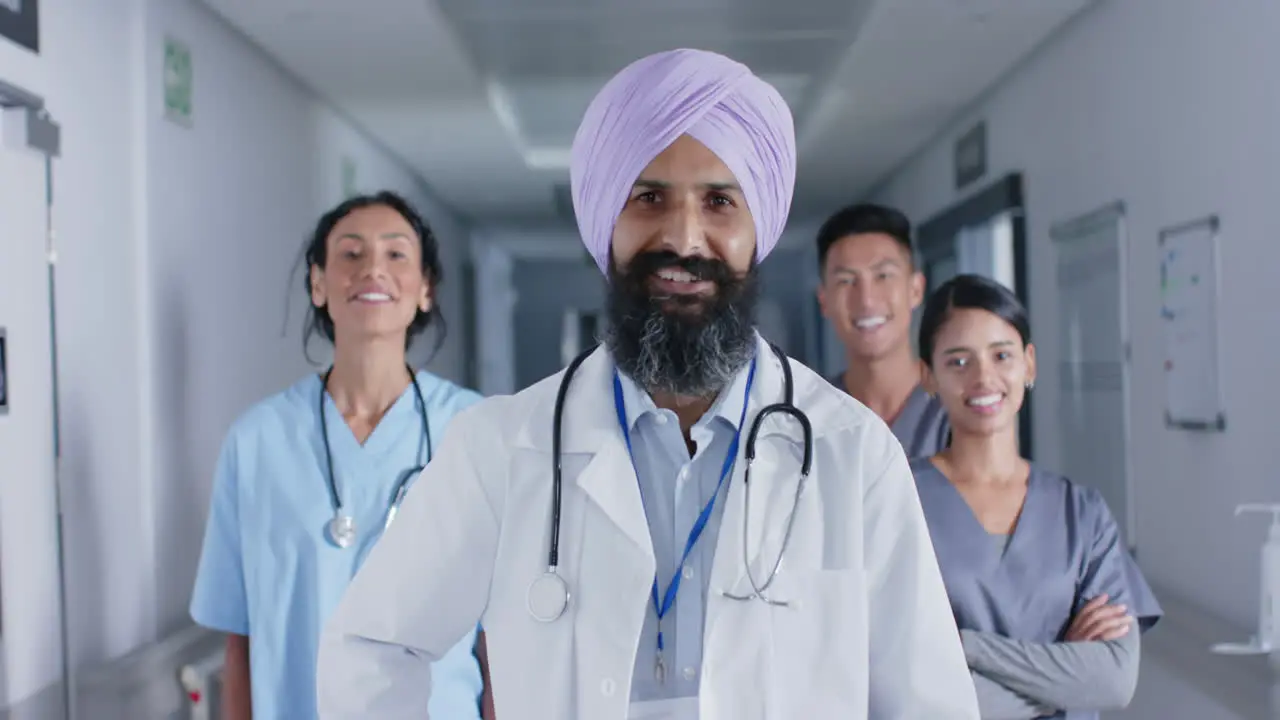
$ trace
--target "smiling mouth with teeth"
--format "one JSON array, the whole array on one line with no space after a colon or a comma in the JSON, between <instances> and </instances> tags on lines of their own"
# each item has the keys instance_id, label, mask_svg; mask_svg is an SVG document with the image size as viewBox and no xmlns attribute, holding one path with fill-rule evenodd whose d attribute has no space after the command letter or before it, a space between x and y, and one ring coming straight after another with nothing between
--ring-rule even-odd
<instances>
[{"instance_id":1,"label":"smiling mouth with teeth","mask_svg":"<svg viewBox=\"0 0 1280 720\"><path fill-rule=\"evenodd\" d=\"M682 270L676 269L663 269L658 271L654 274L661 279L673 282L686 283L694 283L700 280L692 274Z\"/></svg>"},{"instance_id":2,"label":"smiling mouth with teeth","mask_svg":"<svg viewBox=\"0 0 1280 720\"><path fill-rule=\"evenodd\" d=\"M668 267L653 271L651 278L651 288L655 294L670 297L688 297L701 296L714 293L715 289L715 283L682 269Z\"/></svg>"},{"instance_id":3,"label":"smiling mouth with teeth","mask_svg":"<svg viewBox=\"0 0 1280 720\"><path fill-rule=\"evenodd\" d=\"M860 330L874 330L879 328L887 323L887 317L883 316L875 316L860 319L854 322L855 327Z\"/></svg>"},{"instance_id":4,"label":"smiling mouth with teeth","mask_svg":"<svg viewBox=\"0 0 1280 720\"><path fill-rule=\"evenodd\" d=\"M995 393L969 398L965 400L965 405L979 409L984 409L991 408L999 404L1004 398L1004 394Z\"/></svg>"},{"instance_id":5,"label":"smiling mouth with teeth","mask_svg":"<svg viewBox=\"0 0 1280 720\"><path fill-rule=\"evenodd\" d=\"M379 303L388 302L392 299L388 294L384 293L371 292L369 293L362 293L356 296L356 301L371 303Z\"/></svg>"}]
</instances>

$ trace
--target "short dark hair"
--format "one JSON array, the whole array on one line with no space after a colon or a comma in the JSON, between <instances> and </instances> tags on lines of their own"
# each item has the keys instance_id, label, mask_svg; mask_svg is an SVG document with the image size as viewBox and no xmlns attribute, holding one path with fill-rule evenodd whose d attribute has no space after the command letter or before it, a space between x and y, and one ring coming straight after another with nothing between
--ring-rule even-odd
<instances>
[{"instance_id":1,"label":"short dark hair","mask_svg":"<svg viewBox=\"0 0 1280 720\"><path fill-rule=\"evenodd\" d=\"M827 219L817 233L817 246L820 271L825 271L826 260L831 248L840 240L851 235L859 234L878 233L890 236L906 251L908 257L912 257L912 229L911 222L903 212L891 207L869 203L862 203L843 208Z\"/></svg>"},{"instance_id":2,"label":"short dark hair","mask_svg":"<svg viewBox=\"0 0 1280 720\"><path fill-rule=\"evenodd\" d=\"M387 207L403 217L419 240L421 252L421 267L423 274L431 283L433 290L443 281L443 269L436 237L419 212L404 198L396 193L384 190L375 194L359 195L347 199L326 213L319 219L306 244L303 257L307 271L303 283L307 298L311 297L310 267L315 266L324 268L327 261L327 240L336 225L345 217L356 210L368 207ZM425 312L419 309L407 329L406 349L414 338L433 325L437 327L433 354L442 345L446 332L446 322L439 308L439 300L437 292L430 309ZM332 343L335 337L334 324L327 307L317 308L308 301L308 312L305 320L303 342L305 353L313 335L318 334Z\"/></svg>"},{"instance_id":3,"label":"short dark hair","mask_svg":"<svg viewBox=\"0 0 1280 720\"><path fill-rule=\"evenodd\" d=\"M918 344L921 359L931 368L937 335L955 310L964 309L985 310L1004 320L1018 332L1024 348L1032 341L1028 314L1024 306L1014 293L1003 285L987 277L974 274L963 274L951 278L933 292L927 300L921 317Z\"/></svg>"}]
</instances>

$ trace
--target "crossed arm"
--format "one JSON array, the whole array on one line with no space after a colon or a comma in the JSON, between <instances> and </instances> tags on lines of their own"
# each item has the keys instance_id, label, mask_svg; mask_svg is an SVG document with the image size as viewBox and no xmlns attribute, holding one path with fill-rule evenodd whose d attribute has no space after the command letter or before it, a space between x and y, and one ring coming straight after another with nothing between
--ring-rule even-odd
<instances>
[{"instance_id":1,"label":"crossed arm","mask_svg":"<svg viewBox=\"0 0 1280 720\"><path fill-rule=\"evenodd\" d=\"M1030 720L1052 715L1055 710L1042 703L1007 688L996 681L976 670L970 670L983 720Z\"/></svg>"},{"instance_id":2,"label":"crossed arm","mask_svg":"<svg viewBox=\"0 0 1280 720\"><path fill-rule=\"evenodd\" d=\"M1127 706L1136 687L1141 643L1135 622L1124 614L1124 608L1105 605L1105 596L1088 604L1073 623L1065 642L1038 643L1015 640L991 633L961 630L962 641L973 678L984 720L1025 720L1051 715L1059 709L1115 709Z\"/></svg>"}]
</instances>

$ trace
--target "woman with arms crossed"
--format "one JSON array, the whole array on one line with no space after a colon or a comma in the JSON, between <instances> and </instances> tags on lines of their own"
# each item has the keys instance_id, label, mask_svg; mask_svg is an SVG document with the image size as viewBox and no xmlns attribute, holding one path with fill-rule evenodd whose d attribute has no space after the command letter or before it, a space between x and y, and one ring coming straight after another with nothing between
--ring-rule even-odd
<instances>
[{"instance_id":1,"label":"woman with arms crossed","mask_svg":"<svg viewBox=\"0 0 1280 720\"><path fill-rule=\"evenodd\" d=\"M1074 720L1097 720L1099 711L1124 708L1132 698L1138 675L1141 632L1154 625L1163 613L1133 560L1100 493L1028 462L1019 454L1017 415L1035 378L1036 363L1026 311L1012 292L992 280L974 275L961 275L944 284L929 298L921 320L919 348L925 367L925 389L942 400L953 427L950 448L912 463L921 500L979 698L984 720L1022 720L1047 717Z\"/></svg>"},{"instance_id":2,"label":"woman with arms crossed","mask_svg":"<svg viewBox=\"0 0 1280 720\"><path fill-rule=\"evenodd\" d=\"M308 374L291 387L249 409L229 430L218 462L208 523L190 611L196 623L228 634L224 675L224 718L315 718L315 669L319 634L347 585L395 512L454 415L481 399L479 395L407 364L406 351L413 338L431 326L443 323L434 297L442 274L436 239L418 213L401 197L386 192L349 199L321 218L305 250L309 273L305 287L312 304L306 336L317 332L334 344L333 365L321 373ZM482 673L473 651L477 636L474 630L435 666L441 680L431 696L431 716L449 720L479 719Z\"/></svg>"}]
</instances>

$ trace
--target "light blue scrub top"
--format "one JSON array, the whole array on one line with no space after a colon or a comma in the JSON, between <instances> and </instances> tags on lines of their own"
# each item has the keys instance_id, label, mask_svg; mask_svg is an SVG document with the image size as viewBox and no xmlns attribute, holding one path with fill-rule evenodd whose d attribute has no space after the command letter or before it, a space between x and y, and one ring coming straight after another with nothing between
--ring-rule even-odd
<instances>
[{"instance_id":1,"label":"light blue scrub top","mask_svg":"<svg viewBox=\"0 0 1280 720\"><path fill-rule=\"evenodd\" d=\"M956 622L959 628L994 633L1008 638L1044 644L1062 642L1072 619L1091 599L1106 593L1111 604L1126 604L1143 632L1155 625L1164 613L1120 535L1119 528L1099 492L1032 465L1023 506L1017 525L1006 541L987 532L960 493L927 457L911 461L920 499ZM1050 716L1072 720L1098 720L1097 712L1075 710Z\"/></svg>"},{"instance_id":2,"label":"light blue scrub top","mask_svg":"<svg viewBox=\"0 0 1280 720\"><path fill-rule=\"evenodd\" d=\"M327 392L325 412L339 495L345 512L355 517L358 538L350 548L340 549L327 538L326 526L333 516L319 413L321 377L311 374L288 389L257 404L236 421L228 433L218 461L207 528L190 610L195 623L218 631L249 636L254 717L300 719L317 718L315 676L319 638L324 625L365 557L381 534L400 477L426 459L425 439L413 387L409 385L361 447ZM433 692L429 706L430 718L442 720L478 720L482 678L473 652L475 629L433 667ZM438 450L448 422L458 412L482 399L480 395L425 372L416 375L425 401L433 444Z\"/></svg>"}]
</instances>

